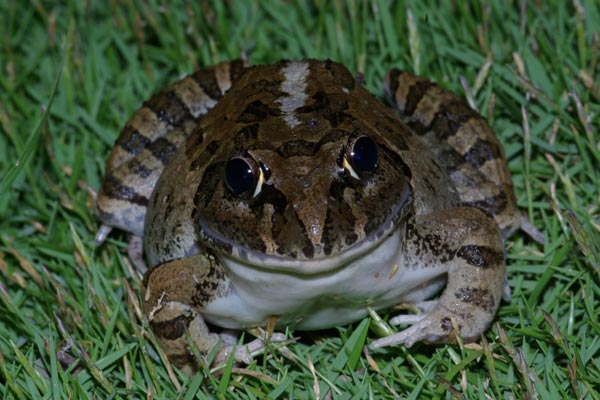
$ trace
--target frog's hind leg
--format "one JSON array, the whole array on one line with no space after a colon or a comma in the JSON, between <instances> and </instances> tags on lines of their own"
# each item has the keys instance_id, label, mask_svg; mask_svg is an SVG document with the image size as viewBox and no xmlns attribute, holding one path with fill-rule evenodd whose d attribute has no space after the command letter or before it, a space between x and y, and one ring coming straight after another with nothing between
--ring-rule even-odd
<instances>
[{"instance_id":1,"label":"frog's hind leg","mask_svg":"<svg viewBox=\"0 0 600 400\"><path fill-rule=\"evenodd\" d=\"M144 308L150 325L170 361L178 367L188 372L197 370L201 362L194 355L193 349L198 351L202 356L206 356L216 348L216 355L211 365L217 366L225 364L231 352L235 351L233 360L246 364L252 363L252 355L264 350L265 338L259 338L239 347L235 347L235 340L230 331L225 331L220 334L211 331L204 319L201 312L204 307L211 302L231 294L232 288L224 270L215 257L208 254L197 254L193 256L169 261L149 269L144 278L145 293L144 298ZM267 338L271 343L286 340L284 335L276 333Z\"/></svg>"},{"instance_id":2,"label":"frog's hind leg","mask_svg":"<svg viewBox=\"0 0 600 400\"><path fill-rule=\"evenodd\" d=\"M244 67L242 60L218 64L213 67L203 69L168 86L145 103L131 118L120 133L106 166L106 173L98 195L97 206L99 217L105 225L119 228L140 237L143 235L144 223L147 203L158 179L178 148L192 132L202 115L206 113L230 87L232 81L238 77Z\"/></svg>"},{"instance_id":3,"label":"frog's hind leg","mask_svg":"<svg viewBox=\"0 0 600 400\"><path fill-rule=\"evenodd\" d=\"M211 67L204 68L169 85L144 103L142 107L134 113L121 132L115 146L107 163L107 170L116 168L135 157L152 143L166 137L174 130L183 129L185 134L189 134L201 116L207 113L229 89L245 68L245 63L240 60L235 60L221 63Z\"/></svg>"},{"instance_id":4,"label":"frog's hind leg","mask_svg":"<svg viewBox=\"0 0 600 400\"><path fill-rule=\"evenodd\" d=\"M464 204L480 208L492 214L500 228L505 239L521 226L521 218L516 206L516 200L503 149L494 132L483 117L469 106L467 102L453 93L421 77L395 69L387 74L385 84L385 94L392 105L404 116L405 120L443 164L446 168Z\"/></svg>"},{"instance_id":5,"label":"frog's hind leg","mask_svg":"<svg viewBox=\"0 0 600 400\"><path fill-rule=\"evenodd\" d=\"M166 164L174 154L178 146L185 140L186 132L180 128L172 131L162 139L152 142L134 158L131 158L111 171L107 171L107 175L103 180L97 202L98 215L104 224L121 229L139 237L143 237L144 224L147 205L155 185Z\"/></svg>"}]
</instances>

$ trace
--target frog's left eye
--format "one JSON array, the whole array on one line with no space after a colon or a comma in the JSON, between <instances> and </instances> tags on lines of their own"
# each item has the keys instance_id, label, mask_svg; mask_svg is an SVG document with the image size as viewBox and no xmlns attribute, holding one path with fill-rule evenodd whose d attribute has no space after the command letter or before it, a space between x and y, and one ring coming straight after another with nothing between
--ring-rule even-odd
<instances>
[{"instance_id":1,"label":"frog's left eye","mask_svg":"<svg viewBox=\"0 0 600 400\"><path fill-rule=\"evenodd\" d=\"M350 142L343 160L343 165L350 175L359 180L359 175L366 173L373 172L376 168L378 164L378 151L376 143L370 137L362 135L354 139Z\"/></svg>"},{"instance_id":2,"label":"frog's left eye","mask_svg":"<svg viewBox=\"0 0 600 400\"><path fill-rule=\"evenodd\" d=\"M238 196L250 194L254 198L260 191L264 179L262 170L253 158L246 156L237 156L230 159L225 166L225 174L224 179L227 186L232 193Z\"/></svg>"}]
</instances>

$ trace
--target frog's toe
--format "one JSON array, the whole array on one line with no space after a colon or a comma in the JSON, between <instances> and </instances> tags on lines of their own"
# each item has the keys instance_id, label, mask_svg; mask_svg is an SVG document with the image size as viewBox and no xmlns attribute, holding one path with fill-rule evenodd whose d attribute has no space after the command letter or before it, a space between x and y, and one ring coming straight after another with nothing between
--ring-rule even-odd
<instances>
[{"instance_id":1,"label":"frog's toe","mask_svg":"<svg viewBox=\"0 0 600 400\"><path fill-rule=\"evenodd\" d=\"M218 350L215 358L211 365L218 367L226 365L229 359L230 355L232 351L234 352L233 359L236 364L250 365L253 361L253 357L251 353L245 345L237 347L235 345L223 344Z\"/></svg>"},{"instance_id":2,"label":"frog's toe","mask_svg":"<svg viewBox=\"0 0 600 400\"><path fill-rule=\"evenodd\" d=\"M403 324L414 324L402 331L392 335L376 340L370 344L370 348L377 348L395 346L403 344L407 347L411 347L415 343L420 341L431 342L435 342L446 341L449 331L446 321L438 321L434 314L421 314L417 315L412 315L400 316L393 319L401 319Z\"/></svg>"},{"instance_id":3,"label":"frog's toe","mask_svg":"<svg viewBox=\"0 0 600 400\"><path fill-rule=\"evenodd\" d=\"M103 243L106 239L112 230L113 229L110 225L102 224L98 230L95 237L95 241L97 245L99 245Z\"/></svg>"},{"instance_id":4,"label":"frog's toe","mask_svg":"<svg viewBox=\"0 0 600 400\"><path fill-rule=\"evenodd\" d=\"M428 300L426 301L422 301L415 304L415 307L423 313L429 313L433 311L439 302L438 300Z\"/></svg>"},{"instance_id":5,"label":"frog's toe","mask_svg":"<svg viewBox=\"0 0 600 400\"><path fill-rule=\"evenodd\" d=\"M255 339L241 347L240 349L244 349L248 354L252 355L258 355L264 353L267 346L270 343L284 342L286 340L286 336L281 333L274 333L267 337L260 337Z\"/></svg>"},{"instance_id":6,"label":"frog's toe","mask_svg":"<svg viewBox=\"0 0 600 400\"><path fill-rule=\"evenodd\" d=\"M421 312L418 314L411 314L399 315L390 319L389 324L394 326L401 325L412 325L420 321L428 314L434 310L438 303L438 300L430 300L426 301L421 301L412 305Z\"/></svg>"},{"instance_id":7,"label":"frog's toe","mask_svg":"<svg viewBox=\"0 0 600 400\"><path fill-rule=\"evenodd\" d=\"M234 355L234 359L236 363L240 363L246 365L250 365L253 361L253 357L252 353L248 347L246 346L236 347Z\"/></svg>"},{"instance_id":8,"label":"frog's toe","mask_svg":"<svg viewBox=\"0 0 600 400\"><path fill-rule=\"evenodd\" d=\"M219 354L217 362L214 364L224 364L235 346L234 355L234 361L238 363L247 365L253 363L253 357L264 353L269 343L283 342L286 340L286 336L281 333L274 333L267 338L261 337L257 338L246 344L238 346L229 345L223 346L223 351ZM228 341L222 337L223 342Z\"/></svg>"},{"instance_id":9,"label":"frog's toe","mask_svg":"<svg viewBox=\"0 0 600 400\"><path fill-rule=\"evenodd\" d=\"M396 326L399 325L410 325L414 324L418 322L424 318L425 314L410 314L406 315L400 315L393 318L389 320L389 324Z\"/></svg>"}]
</instances>

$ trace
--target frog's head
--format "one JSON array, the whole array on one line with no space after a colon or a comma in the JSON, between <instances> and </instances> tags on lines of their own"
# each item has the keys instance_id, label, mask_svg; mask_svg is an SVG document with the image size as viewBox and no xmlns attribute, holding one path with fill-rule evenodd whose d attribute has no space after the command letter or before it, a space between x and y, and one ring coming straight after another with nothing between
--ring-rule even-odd
<instances>
[{"instance_id":1,"label":"frog's head","mask_svg":"<svg viewBox=\"0 0 600 400\"><path fill-rule=\"evenodd\" d=\"M390 235L412 209L411 171L399 155L408 148L402 139L402 123L357 83L348 70L340 64L310 60L249 68L201 122L197 137L209 137L202 132L220 131L222 140L203 144L192 167L204 169L194 200L194 215L202 242L243 262L268 267L309 271L333 268L375 247Z\"/></svg>"}]
</instances>

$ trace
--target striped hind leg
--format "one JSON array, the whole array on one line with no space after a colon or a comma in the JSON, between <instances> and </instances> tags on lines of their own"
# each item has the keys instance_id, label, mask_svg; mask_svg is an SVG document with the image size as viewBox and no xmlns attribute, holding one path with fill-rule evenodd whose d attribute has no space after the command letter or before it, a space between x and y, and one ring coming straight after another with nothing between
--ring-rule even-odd
<instances>
[{"instance_id":1,"label":"striped hind leg","mask_svg":"<svg viewBox=\"0 0 600 400\"><path fill-rule=\"evenodd\" d=\"M510 174L502 147L492 129L481 115L469 107L468 103L453 93L421 77L395 69L388 73L385 82L385 94L388 99L422 141L433 152L446 168L465 205L477 207L493 215L505 239L521 226L521 218L516 206L516 200Z\"/></svg>"},{"instance_id":2,"label":"striped hind leg","mask_svg":"<svg viewBox=\"0 0 600 400\"><path fill-rule=\"evenodd\" d=\"M200 70L168 86L143 104L141 108L134 113L123 129L106 164L106 173L97 198L98 217L104 223L97 234L97 242L101 243L106 238L112 227L121 229L138 238L142 237L147 204L156 183L162 172L177 150L197 125L200 118L210 110L229 88L232 82L240 75L244 68L244 61L233 61Z\"/></svg>"}]
</instances>

